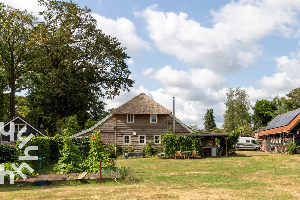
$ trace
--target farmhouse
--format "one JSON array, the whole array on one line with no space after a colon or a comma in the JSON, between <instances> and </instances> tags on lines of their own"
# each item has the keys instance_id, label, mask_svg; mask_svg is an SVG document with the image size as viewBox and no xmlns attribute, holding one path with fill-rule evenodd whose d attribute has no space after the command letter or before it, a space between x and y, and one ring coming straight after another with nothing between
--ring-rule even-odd
<instances>
[{"instance_id":1,"label":"farmhouse","mask_svg":"<svg viewBox=\"0 0 300 200\"><path fill-rule=\"evenodd\" d=\"M136 150L141 150L145 145L151 141L156 145L161 145L161 135L166 131L173 127L173 115L170 111L143 93L140 94L113 110L109 115L92 127L70 137L79 137L90 136L94 130L100 130L101 136L104 144L116 142L121 147L131 146ZM175 121L175 134L190 134L191 129L176 118Z\"/></svg>"},{"instance_id":2,"label":"farmhouse","mask_svg":"<svg viewBox=\"0 0 300 200\"><path fill-rule=\"evenodd\" d=\"M16 142L17 140L18 131L22 131L20 130L24 127L26 127L26 131L22 133L22 136L28 136L32 133L35 136L39 135L40 136L46 136L46 134L41 130L32 124L24 118L19 115L16 115L16 116L12 118L4 124L4 131L8 132L10 129L10 123L13 122L15 128L13 141L10 140L10 136L8 136L1 134L1 143L8 144L13 143L11 142Z\"/></svg>"},{"instance_id":3,"label":"farmhouse","mask_svg":"<svg viewBox=\"0 0 300 200\"><path fill-rule=\"evenodd\" d=\"M268 124L264 130L259 133L259 137L263 138L262 139L262 149L263 149L269 152L270 151L278 151L283 152L286 146L289 142L293 141L298 145L300 145L300 133L299 135L300 127L300 123L299 125L300 117L300 108L295 110L294 110L276 117Z\"/></svg>"}]
</instances>

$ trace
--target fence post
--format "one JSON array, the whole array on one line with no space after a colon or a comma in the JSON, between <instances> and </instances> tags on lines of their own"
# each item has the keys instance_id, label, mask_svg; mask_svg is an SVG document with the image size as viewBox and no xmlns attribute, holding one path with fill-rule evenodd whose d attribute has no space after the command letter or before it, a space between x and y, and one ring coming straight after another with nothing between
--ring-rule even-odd
<instances>
[{"instance_id":1,"label":"fence post","mask_svg":"<svg viewBox=\"0 0 300 200\"><path fill-rule=\"evenodd\" d=\"M102 175L101 171L102 173L101 163L101 159L100 157L100 162L99 167L100 177L99 182L100 184L102 180L101 179Z\"/></svg>"}]
</instances>

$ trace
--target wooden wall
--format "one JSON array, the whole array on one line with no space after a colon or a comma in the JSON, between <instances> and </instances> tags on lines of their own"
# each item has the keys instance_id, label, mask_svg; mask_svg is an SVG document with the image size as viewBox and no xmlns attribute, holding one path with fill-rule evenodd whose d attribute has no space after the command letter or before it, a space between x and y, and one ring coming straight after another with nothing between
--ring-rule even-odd
<instances>
[{"instance_id":1,"label":"wooden wall","mask_svg":"<svg viewBox=\"0 0 300 200\"><path fill-rule=\"evenodd\" d=\"M150 140L154 141L154 135L162 135L166 131L173 127L173 120L170 115L166 114L157 115L157 123L150 123L150 114L134 114L134 123L127 123L127 114L115 114L108 119L96 128L95 130L100 130L102 138L104 143L110 143L115 140L111 139L117 137L117 144L123 148L128 146L127 144L124 144L123 137L125 135L131 135L131 141L129 145L134 147L135 150L140 150L146 145L150 142ZM176 133L181 134L190 134L180 123L176 122ZM138 140L139 140L139 135L146 135L146 144L140 144ZM87 136L91 134L91 131L82 136ZM136 135L132 135L135 131Z\"/></svg>"}]
</instances>

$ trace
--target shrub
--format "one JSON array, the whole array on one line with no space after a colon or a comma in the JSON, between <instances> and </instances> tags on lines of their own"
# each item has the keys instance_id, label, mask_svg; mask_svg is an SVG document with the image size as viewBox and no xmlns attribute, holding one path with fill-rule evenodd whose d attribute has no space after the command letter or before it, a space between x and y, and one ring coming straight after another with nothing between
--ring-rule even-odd
<instances>
[{"instance_id":1,"label":"shrub","mask_svg":"<svg viewBox=\"0 0 300 200\"><path fill-rule=\"evenodd\" d=\"M100 135L100 131L94 131L90 139L90 146L91 146L90 150L89 155L82 165L83 170L89 172L99 172L100 162L101 159L101 164L102 168L107 169L111 169L115 167L115 163L113 159L109 158L108 154L104 151L104 146L103 148L102 141Z\"/></svg>"},{"instance_id":2,"label":"shrub","mask_svg":"<svg viewBox=\"0 0 300 200\"><path fill-rule=\"evenodd\" d=\"M0 144L0 163L9 163L14 162L18 160L18 153L17 149L13 146L6 144Z\"/></svg>"},{"instance_id":3,"label":"shrub","mask_svg":"<svg viewBox=\"0 0 300 200\"><path fill-rule=\"evenodd\" d=\"M123 151L122 147L119 146L115 143L110 143L112 144L107 144L104 149L106 153L107 153L110 158L115 158L115 146L116 148L116 152L117 156L119 156L123 154Z\"/></svg>"},{"instance_id":4,"label":"shrub","mask_svg":"<svg viewBox=\"0 0 300 200\"><path fill-rule=\"evenodd\" d=\"M298 153L297 152L297 146L295 142L290 142L287 146L288 154L291 155Z\"/></svg>"},{"instance_id":5,"label":"shrub","mask_svg":"<svg viewBox=\"0 0 300 200\"><path fill-rule=\"evenodd\" d=\"M12 167L12 166L14 163L17 168L23 163L16 161L18 162L12 163L4 163L4 170L8 170L13 172L14 176L14 180L15 179L17 180L22 178ZM31 172L25 167L24 166L21 170L22 173L28 177L31 176L32 176L36 173L34 172L35 171ZM10 176L9 175L5 175L4 178L5 182L6 181L10 180Z\"/></svg>"},{"instance_id":6,"label":"shrub","mask_svg":"<svg viewBox=\"0 0 300 200\"><path fill-rule=\"evenodd\" d=\"M154 148L152 146L152 139L147 145L147 146L143 148L143 153L148 156L153 156L155 152Z\"/></svg>"},{"instance_id":7,"label":"shrub","mask_svg":"<svg viewBox=\"0 0 300 200\"><path fill-rule=\"evenodd\" d=\"M70 138L64 138L64 144L63 148L60 152L62 156L60 157L58 162L55 166L54 169L56 173L62 174L71 173L80 172L81 170L82 157L81 157L79 148L74 144Z\"/></svg>"},{"instance_id":8,"label":"shrub","mask_svg":"<svg viewBox=\"0 0 300 200\"><path fill-rule=\"evenodd\" d=\"M30 139L22 149L19 149L18 147L21 142L18 140L17 139L16 148L17 146L19 156L21 156L25 155L24 152L25 148L29 146L38 146L38 150L35 150L29 151L30 156L38 156L38 158L43 158L41 161L41 165L42 167L46 166L51 163L52 163L51 157L50 142L50 138L48 137L41 137L37 136ZM40 169L40 161L38 160L25 160L22 162L26 162L28 164L36 171Z\"/></svg>"}]
</instances>

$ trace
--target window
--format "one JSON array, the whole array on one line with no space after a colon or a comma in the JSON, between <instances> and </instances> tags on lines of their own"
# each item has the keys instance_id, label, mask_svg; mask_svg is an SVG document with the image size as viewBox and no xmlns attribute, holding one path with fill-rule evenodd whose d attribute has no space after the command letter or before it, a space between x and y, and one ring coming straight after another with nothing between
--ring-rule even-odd
<instances>
[{"instance_id":1,"label":"window","mask_svg":"<svg viewBox=\"0 0 300 200\"><path fill-rule=\"evenodd\" d=\"M129 135L124 135L123 138L123 143L126 144L130 144L131 136Z\"/></svg>"},{"instance_id":2,"label":"window","mask_svg":"<svg viewBox=\"0 0 300 200\"><path fill-rule=\"evenodd\" d=\"M157 123L157 115L155 114L151 114L150 117L150 123Z\"/></svg>"},{"instance_id":3,"label":"window","mask_svg":"<svg viewBox=\"0 0 300 200\"><path fill-rule=\"evenodd\" d=\"M250 140L246 140L246 143L250 143Z\"/></svg>"},{"instance_id":4,"label":"window","mask_svg":"<svg viewBox=\"0 0 300 200\"><path fill-rule=\"evenodd\" d=\"M15 132L17 132L21 131L22 128L26 126L25 124L15 124Z\"/></svg>"},{"instance_id":5,"label":"window","mask_svg":"<svg viewBox=\"0 0 300 200\"><path fill-rule=\"evenodd\" d=\"M146 136L144 135L139 135L139 143L142 144L146 144Z\"/></svg>"},{"instance_id":6,"label":"window","mask_svg":"<svg viewBox=\"0 0 300 200\"><path fill-rule=\"evenodd\" d=\"M127 114L127 123L134 123L134 114Z\"/></svg>"},{"instance_id":7,"label":"window","mask_svg":"<svg viewBox=\"0 0 300 200\"><path fill-rule=\"evenodd\" d=\"M154 143L156 144L160 144L161 142L161 135L155 135L154 138Z\"/></svg>"}]
</instances>

